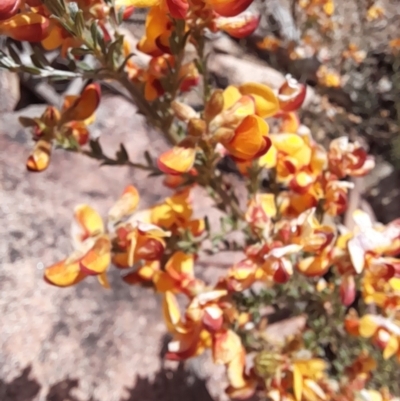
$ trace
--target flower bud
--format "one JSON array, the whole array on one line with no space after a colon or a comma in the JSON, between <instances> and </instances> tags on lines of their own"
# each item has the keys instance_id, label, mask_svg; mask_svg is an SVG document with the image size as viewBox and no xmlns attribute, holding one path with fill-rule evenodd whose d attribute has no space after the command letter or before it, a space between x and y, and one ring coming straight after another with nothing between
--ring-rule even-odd
<instances>
[{"instance_id":1,"label":"flower bud","mask_svg":"<svg viewBox=\"0 0 400 401\"><path fill-rule=\"evenodd\" d=\"M44 140L39 140L36 144L32 152L27 161L26 166L29 171L36 172L40 172L44 170L48 167L50 161L51 149L51 143Z\"/></svg>"},{"instance_id":2,"label":"flower bud","mask_svg":"<svg viewBox=\"0 0 400 401\"><path fill-rule=\"evenodd\" d=\"M185 104L175 100L175 101L172 102L171 107L175 117L182 121L187 121L193 118L197 118L198 116L194 109L191 107Z\"/></svg>"},{"instance_id":3,"label":"flower bud","mask_svg":"<svg viewBox=\"0 0 400 401\"><path fill-rule=\"evenodd\" d=\"M204 133L206 130L206 123L204 120L197 118L193 118L189 120L188 125L188 135L190 136L197 137L201 137Z\"/></svg>"},{"instance_id":4,"label":"flower bud","mask_svg":"<svg viewBox=\"0 0 400 401\"><path fill-rule=\"evenodd\" d=\"M206 121L210 121L220 113L222 112L224 105L223 90L219 89L218 89L213 92L213 93L205 106L204 113L204 117Z\"/></svg>"},{"instance_id":5,"label":"flower bud","mask_svg":"<svg viewBox=\"0 0 400 401\"><path fill-rule=\"evenodd\" d=\"M48 106L44 112L41 117L41 121L48 127L53 127L59 122L60 118L60 113L57 108L56 108L52 106Z\"/></svg>"}]
</instances>

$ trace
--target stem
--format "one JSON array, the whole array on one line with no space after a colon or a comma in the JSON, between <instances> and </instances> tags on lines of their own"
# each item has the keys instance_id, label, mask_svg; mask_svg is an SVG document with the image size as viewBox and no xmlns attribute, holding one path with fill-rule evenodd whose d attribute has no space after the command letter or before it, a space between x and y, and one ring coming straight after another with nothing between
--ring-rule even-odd
<instances>
[{"instance_id":1,"label":"stem","mask_svg":"<svg viewBox=\"0 0 400 401\"><path fill-rule=\"evenodd\" d=\"M179 143L180 139L176 131L172 130L172 126L174 121L174 114L170 111L170 107L171 103L175 100L179 92L181 82L180 73L184 58L187 39L190 36L185 33L185 25L178 23L176 26L177 30L176 34L179 41L177 45L177 52L174 56L175 56L173 73L171 77L172 84L168 92L169 97L166 106L169 111L167 115L163 121L160 127L168 140L173 146Z\"/></svg>"},{"instance_id":2,"label":"stem","mask_svg":"<svg viewBox=\"0 0 400 401\"><path fill-rule=\"evenodd\" d=\"M197 44L196 48L199 60L199 63L201 67L201 72L203 76L203 100L205 106L210 96L210 88L208 84L209 74L205 52L205 42L204 38L203 29L195 35Z\"/></svg>"}]
</instances>

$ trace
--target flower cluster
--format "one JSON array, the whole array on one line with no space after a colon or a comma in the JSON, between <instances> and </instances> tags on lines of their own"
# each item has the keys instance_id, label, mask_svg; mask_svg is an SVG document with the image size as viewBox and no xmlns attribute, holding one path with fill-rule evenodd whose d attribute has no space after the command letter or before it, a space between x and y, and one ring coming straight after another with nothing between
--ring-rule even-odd
<instances>
[{"instance_id":1,"label":"flower cluster","mask_svg":"<svg viewBox=\"0 0 400 401\"><path fill-rule=\"evenodd\" d=\"M140 194L134 185L127 186L104 220L89 204L76 207L71 231L73 250L66 258L45 269L45 281L59 287L69 287L95 275L103 287L109 288L108 271L115 266L126 284L142 286L162 294L164 321L172 336L167 355L171 360L185 360L210 350L214 363L225 366L229 385L226 391L231 398L245 399L257 393L274 401L324 401L395 400L385 387L378 390L367 389L376 369L376 360L364 350L342 368L340 377L334 376L336 358L305 342L306 334L315 329L313 307L333 320L336 331L368 341L382 351L383 359L400 359L400 220L384 225L372 222L367 213L357 209L352 213L355 227L352 231L342 225L342 217L348 209L348 195L353 186L350 178L364 176L374 168L375 162L359 142L340 135L326 149L314 139L310 129L301 123L299 110L305 101L307 88L289 75L278 91L256 81L229 86L224 89L211 88L207 79L207 61L205 53L205 32L222 30L239 39L255 31L259 18L246 10L252 0L86 0L76 1L6 0L0 6L0 33L19 41L41 42L43 49L59 49L60 57L78 61L87 54L94 56L100 68L80 73L81 77L112 80L122 83L147 118L171 144L154 161L149 151L145 156L147 166L131 160L122 144L116 161L103 155L98 141L91 141L87 127L94 119L101 95L99 83L88 83L79 96L66 96L61 110L48 106L40 118L21 118L21 123L32 130L35 146L26 164L29 171L42 171L48 167L53 145L80 152L109 164L124 164L164 176L164 185L173 191L171 196L148 208L139 208ZM275 341L266 334L266 321L259 317L264 306L280 307L281 302L296 314L300 307L309 320L302 333ZM200 278L198 263L204 254L233 249L226 235L240 230L242 239L234 244L242 257L211 283ZM118 34L118 23L134 11L132 7L149 7L144 36L138 41L137 50L148 56L148 64L139 66L130 56L132 50L124 37ZM219 229L206 217L198 218L194 212L193 190L196 186L204 188L224 215ZM229 158L243 184L240 188L247 196L247 205L239 201L236 190L225 178L220 167ZM182 101L180 94L200 84L202 75L203 103L199 111ZM311 17L322 8L328 18L333 12L333 1L324 0L299 3ZM259 288L268 296L284 292L271 301L255 302ZM196 57L189 59L184 58L187 44L195 48ZM358 58L352 46L345 58ZM89 143L92 151L80 149Z\"/></svg>"},{"instance_id":2,"label":"flower cluster","mask_svg":"<svg viewBox=\"0 0 400 401\"><path fill-rule=\"evenodd\" d=\"M29 171L40 172L47 168L50 162L51 152L54 143L66 149L78 149L82 146L88 143L90 135L87 126L93 123L95 118L95 112L99 104L101 95L101 90L99 84L91 84L85 87L80 97L71 95L65 97L61 111L52 106L48 106L40 118L32 118L21 117L20 122L27 127L31 127L35 145L33 150L27 161L27 167Z\"/></svg>"}]
</instances>

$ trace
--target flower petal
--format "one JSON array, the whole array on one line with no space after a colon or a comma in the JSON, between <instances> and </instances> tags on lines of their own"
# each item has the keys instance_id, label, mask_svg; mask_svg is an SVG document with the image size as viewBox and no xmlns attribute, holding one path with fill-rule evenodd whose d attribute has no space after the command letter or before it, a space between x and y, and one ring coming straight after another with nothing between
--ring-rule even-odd
<instances>
[{"instance_id":1,"label":"flower petal","mask_svg":"<svg viewBox=\"0 0 400 401\"><path fill-rule=\"evenodd\" d=\"M85 204L76 206L74 213L74 220L71 228L73 240L74 240L77 248L78 248L80 243L89 237L93 237L104 232L104 225L103 220L99 214L92 208Z\"/></svg>"},{"instance_id":2,"label":"flower petal","mask_svg":"<svg viewBox=\"0 0 400 401\"><path fill-rule=\"evenodd\" d=\"M106 272L103 272L97 276L99 282L102 286L102 287L106 289L110 289L111 287L108 280Z\"/></svg>"},{"instance_id":3,"label":"flower petal","mask_svg":"<svg viewBox=\"0 0 400 401\"><path fill-rule=\"evenodd\" d=\"M167 292L164 294L163 305L163 314L167 327L170 332L175 332L175 326L177 326L181 319L181 316L178 303L176 298L172 292Z\"/></svg>"},{"instance_id":4,"label":"flower petal","mask_svg":"<svg viewBox=\"0 0 400 401\"><path fill-rule=\"evenodd\" d=\"M237 355L241 353L242 349L242 344L240 338L236 333L231 330L224 330L226 331L219 332L215 334L213 342L213 357L214 363L219 364L227 364L234 360Z\"/></svg>"},{"instance_id":5,"label":"flower petal","mask_svg":"<svg viewBox=\"0 0 400 401\"><path fill-rule=\"evenodd\" d=\"M0 21L5 20L10 18L17 13L20 5L20 0L2 0L2 1L0 5Z\"/></svg>"},{"instance_id":6,"label":"flower petal","mask_svg":"<svg viewBox=\"0 0 400 401\"><path fill-rule=\"evenodd\" d=\"M27 169L32 172L40 172L46 169L50 163L51 151L52 147L51 143L44 140L39 140L36 144L26 163Z\"/></svg>"},{"instance_id":7,"label":"flower petal","mask_svg":"<svg viewBox=\"0 0 400 401\"><path fill-rule=\"evenodd\" d=\"M78 262L67 264L65 260L57 263L47 268L44 273L44 277L45 281L56 286L61 287L66 287L71 286L78 283L83 280L87 276L81 270Z\"/></svg>"},{"instance_id":8,"label":"flower petal","mask_svg":"<svg viewBox=\"0 0 400 401\"><path fill-rule=\"evenodd\" d=\"M97 108L100 102L101 92L100 85L96 83L92 83L85 87L82 93L71 105L67 110L65 110L62 117L64 121L82 121L88 119L93 115Z\"/></svg>"},{"instance_id":9,"label":"flower petal","mask_svg":"<svg viewBox=\"0 0 400 401\"><path fill-rule=\"evenodd\" d=\"M300 369L295 363L293 366L293 388L296 400L301 401L303 389L303 377Z\"/></svg>"},{"instance_id":10,"label":"flower petal","mask_svg":"<svg viewBox=\"0 0 400 401\"><path fill-rule=\"evenodd\" d=\"M307 88L305 84L300 84L297 80L288 75L286 81L280 88L278 94L278 98L281 111L282 110L285 112L291 112L299 109L305 100Z\"/></svg>"},{"instance_id":11,"label":"flower petal","mask_svg":"<svg viewBox=\"0 0 400 401\"><path fill-rule=\"evenodd\" d=\"M367 338L368 338L374 335L377 330L379 326L378 322L376 320L373 315L367 314L362 317L359 322L359 333L362 337Z\"/></svg>"},{"instance_id":12,"label":"flower petal","mask_svg":"<svg viewBox=\"0 0 400 401\"><path fill-rule=\"evenodd\" d=\"M42 15L35 13L21 13L15 15L9 19L2 22L0 22L0 33L18 41L39 42L46 38L49 33L50 20Z\"/></svg>"},{"instance_id":13,"label":"flower petal","mask_svg":"<svg viewBox=\"0 0 400 401\"><path fill-rule=\"evenodd\" d=\"M187 0L166 0L166 4L169 12L173 18L180 19L184 19L187 13L189 6Z\"/></svg>"},{"instance_id":14,"label":"flower petal","mask_svg":"<svg viewBox=\"0 0 400 401\"><path fill-rule=\"evenodd\" d=\"M158 168L163 172L167 174L181 174L189 172L192 168L194 164L196 155L196 148L191 147L176 146L169 150L170 151L165 152L158 158L157 163Z\"/></svg>"},{"instance_id":15,"label":"flower petal","mask_svg":"<svg viewBox=\"0 0 400 401\"><path fill-rule=\"evenodd\" d=\"M248 36L254 32L257 28L259 24L260 20L260 16L251 13L247 13L233 18L225 18L223 17L217 18L215 22L218 29L223 30L231 36L235 38L244 38Z\"/></svg>"},{"instance_id":16,"label":"flower petal","mask_svg":"<svg viewBox=\"0 0 400 401\"><path fill-rule=\"evenodd\" d=\"M223 141L223 144L231 155L243 161L253 159L259 156L261 150L267 151L271 144L268 138L266 138L269 128L266 122L258 116L250 115L245 117L235 131L233 138L228 142Z\"/></svg>"},{"instance_id":17,"label":"flower petal","mask_svg":"<svg viewBox=\"0 0 400 401\"><path fill-rule=\"evenodd\" d=\"M279 110L279 103L278 99L272 90L272 89L265 85L258 83L245 83L240 86L239 89L242 95L249 95L254 97L256 105L256 111L257 115L263 118L271 117L276 114Z\"/></svg>"},{"instance_id":18,"label":"flower petal","mask_svg":"<svg viewBox=\"0 0 400 401\"><path fill-rule=\"evenodd\" d=\"M225 17L231 17L236 16L248 8L253 1L254 0L205 0L206 3L218 14Z\"/></svg>"},{"instance_id":19,"label":"flower petal","mask_svg":"<svg viewBox=\"0 0 400 401\"><path fill-rule=\"evenodd\" d=\"M119 221L123 218L132 214L136 208L138 204L140 199L139 194L137 190L134 186L130 185L125 188L123 194L120 198L109 211L108 217L111 222L115 222Z\"/></svg>"},{"instance_id":20,"label":"flower petal","mask_svg":"<svg viewBox=\"0 0 400 401\"><path fill-rule=\"evenodd\" d=\"M106 271L109 266L111 262L111 242L107 236L103 236L97 239L93 247L80 260L80 267L86 274L91 275L95 275L100 274Z\"/></svg>"}]
</instances>

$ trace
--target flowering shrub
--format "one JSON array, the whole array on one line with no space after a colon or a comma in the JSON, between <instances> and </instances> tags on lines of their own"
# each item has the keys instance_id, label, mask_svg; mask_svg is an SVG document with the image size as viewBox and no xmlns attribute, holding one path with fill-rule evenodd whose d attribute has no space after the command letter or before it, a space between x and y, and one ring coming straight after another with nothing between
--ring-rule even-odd
<instances>
[{"instance_id":1,"label":"flowering shrub","mask_svg":"<svg viewBox=\"0 0 400 401\"><path fill-rule=\"evenodd\" d=\"M246 11L252 0L3 0L0 6L0 33L18 41L27 41L41 45L42 51L35 49L31 57L32 64L22 63L13 46L1 53L0 65L15 71L23 71L53 79L80 78L97 81L86 85L81 94L66 97L61 110L49 106L39 118L21 118L21 124L30 128L35 145L25 164L31 172L40 172L49 167L54 146L79 152L109 165L126 165L147 171L152 175L164 175L164 184L173 190L173 195L148 209L137 211L140 195L134 185L128 186L110 210L105 220L89 205L76 206L72 228L73 252L44 271L44 280L60 288L75 285L91 276L96 276L103 287L108 288L107 272L113 268L121 269L122 280L129 285L142 285L162 294L165 323L173 338L169 345L167 357L174 360L186 360L210 349L215 364L225 365L229 386L226 390L230 397L244 399L257 393L267 399L305 401L395 400L387 387L393 384L375 379L374 372L382 360L400 360L400 258L400 219L385 225L372 223L367 214L359 209L354 212L355 229L350 231L341 224L341 217L348 207L348 193L353 185L349 178L367 175L374 167L374 160L359 143L350 141L347 136L336 138L326 150L313 139L309 129L301 123L297 112L306 97L306 86L289 76L277 92L257 81L217 90L209 85L205 47L205 32L222 30L237 38L245 37L256 29L260 17ZM115 81L122 84L148 122L170 142L170 149L159 155L146 154L146 165L131 160L123 144L114 159L104 155L99 140L91 138L88 127L94 120L101 97L101 80ZM270 338L265 333L266 321L261 312L266 305L290 308L292 316L303 315L308 319L303 332L286 338ZM205 252L216 253L234 246L242 251L243 259L233 265L214 283L208 283L196 277L196 261ZM204 187L224 216L218 233L206 216L201 219L194 218L191 193L194 186ZM146 19L145 32L134 51L119 31L119 25L134 11L133 7L151 7ZM246 184L247 206L243 207L217 165L225 157L232 159ZM181 94L196 86L202 88L203 108L198 112L182 101ZM56 50L69 64L70 71L58 71L48 64L45 50ZM311 15L322 7L327 17L332 13L333 1L305 1L300 4ZM138 50L151 58L146 67L136 65L131 56ZM232 243L224 237L235 230L244 234L242 243ZM197 56L187 60L185 50L189 45L195 48ZM260 180L267 174L267 188L261 189ZM182 297L187 301L182 311L177 300ZM95 68L85 63L88 57L95 60Z\"/></svg>"}]
</instances>

